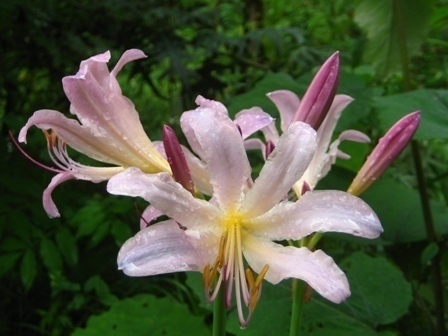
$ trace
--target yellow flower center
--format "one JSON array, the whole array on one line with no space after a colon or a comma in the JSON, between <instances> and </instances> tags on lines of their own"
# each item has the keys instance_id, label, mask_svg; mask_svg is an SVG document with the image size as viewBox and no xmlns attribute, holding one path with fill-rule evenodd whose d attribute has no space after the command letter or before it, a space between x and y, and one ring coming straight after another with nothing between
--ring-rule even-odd
<instances>
[{"instance_id":1,"label":"yellow flower center","mask_svg":"<svg viewBox=\"0 0 448 336\"><path fill-rule=\"evenodd\" d=\"M225 283L224 289L225 301L227 308L231 306L231 297L234 285L238 313L241 326L245 328L257 303L261 293L262 282L268 270L268 266L266 264L256 279L250 268L245 269L243 257L243 250L244 238L247 233L244 227L244 222L245 218L236 212L232 212L225 217L222 222L224 233L221 238L218 255L215 263L212 267L206 265L203 275L204 285L207 297L209 301L213 301L218 293L222 282ZM243 301L248 310L248 315L244 317L242 301Z\"/></svg>"}]
</instances>

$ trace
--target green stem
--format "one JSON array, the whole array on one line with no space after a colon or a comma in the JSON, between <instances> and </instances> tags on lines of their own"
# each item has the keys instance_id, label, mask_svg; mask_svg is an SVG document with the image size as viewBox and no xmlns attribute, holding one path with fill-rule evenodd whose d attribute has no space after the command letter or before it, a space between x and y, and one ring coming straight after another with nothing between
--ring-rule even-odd
<instances>
[{"instance_id":1,"label":"green stem","mask_svg":"<svg viewBox=\"0 0 448 336\"><path fill-rule=\"evenodd\" d=\"M412 152L418 185L420 200L424 217L424 222L427 235L428 244L434 243L439 245L437 239L434 226L434 222L430 205L427 185L418 143L415 139L412 143ZM411 87L409 57L407 46L407 39L405 27L405 18L403 14L403 0L394 0L394 7L396 15L399 47L403 78L403 87L404 91L410 91ZM441 268L440 264L441 262L440 253L436 253L438 254L432 259L431 266L433 281L433 285L436 315L436 323L437 335L441 336L445 335L444 311L443 290Z\"/></svg>"},{"instance_id":2,"label":"green stem","mask_svg":"<svg viewBox=\"0 0 448 336\"><path fill-rule=\"evenodd\" d=\"M213 336L225 336L226 334L226 327L225 329L226 319L224 299L224 292L221 287L217 296L214 301L213 314Z\"/></svg>"},{"instance_id":3,"label":"green stem","mask_svg":"<svg viewBox=\"0 0 448 336\"><path fill-rule=\"evenodd\" d=\"M419 148L417 141L412 141L412 151L418 184L418 188L424 217L424 221L428 242L429 244L434 243L439 246L434 226L434 222L430 206L428 193L427 192L427 186L422 161ZM436 323L437 335L441 336L445 335L444 310L442 275L440 264L441 262L440 253L437 253L431 261L431 272L432 270L434 296L436 315Z\"/></svg>"},{"instance_id":4,"label":"green stem","mask_svg":"<svg viewBox=\"0 0 448 336\"><path fill-rule=\"evenodd\" d=\"M293 283L293 296L292 311L291 316L290 331L289 336L299 336L300 332L300 328L302 319L303 305L304 307L303 295L305 287L305 283L302 281L294 278Z\"/></svg>"}]
</instances>

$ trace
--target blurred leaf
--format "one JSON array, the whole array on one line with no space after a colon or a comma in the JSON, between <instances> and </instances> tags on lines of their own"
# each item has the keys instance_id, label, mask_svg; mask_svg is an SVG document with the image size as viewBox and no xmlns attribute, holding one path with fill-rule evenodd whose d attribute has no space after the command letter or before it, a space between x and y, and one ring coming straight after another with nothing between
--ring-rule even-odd
<instances>
[{"instance_id":1,"label":"blurred leaf","mask_svg":"<svg viewBox=\"0 0 448 336\"><path fill-rule=\"evenodd\" d=\"M431 1L423 0L403 1L405 0L360 0L355 10L354 17L355 22L367 33L368 40L365 48L365 62L370 63L376 68L378 77L384 77L400 69L400 30L402 29L406 39L405 43L407 51L410 56L414 55L423 41L429 28L429 23L432 7Z\"/></svg>"},{"instance_id":2,"label":"blurred leaf","mask_svg":"<svg viewBox=\"0 0 448 336\"><path fill-rule=\"evenodd\" d=\"M374 104L380 120L380 125L384 132L404 115L417 110L421 110L421 121L418 129L413 139L423 140L436 139L448 139L448 90L434 90L426 89L424 90L418 90L400 94L376 98Z\"/></svg>"},{"instance_id":3,"label":"blurred leaf","mask_svg":"<svg viewBox=\"0 0 448 336\"><path fill-rule=\"evenodd\" d=\"M46 238L43 238L40 245L40 253L44 263L50 272L60 272L62 269L62 259L59 251L54 242Z\"/></svg>"},{"instance_id":4,"label":"blurred leaf","mask_svg":"<svg viewBox=\"0 0 448 336\"><path fill-rule=\"evenodd\" d=\"M96 294L101 302L106 305L111 305L118 301L117 297L114 295L110 293L109 287L100 276L96 275L88 279L84 285L84 290L87 291L95 291Z\"/></svg>"},{"instance_id":5,"label":"blurred leaf","mask_svg":"<svg viewBox=\"0 0 448 336\"><path fill-rule=\"evenodd\" d=\"M14 251L23 249L27 246L24 241L20 240L16 238L10 237L8 237L1 241L0 249L3 251Z\"/></svg>"},{"instance_id":6,"label":"blurred leaf","mask_svg":"<svg viewBox=\"0 0 448 336\"><path fill-rule=\"evenodd\" d=\"M6 254L0 255L0 266L1 264L0 273L0 277L4 275L10 271L13 267L18 259L21 255L21 253L10 253Z\"/></svg>"},{"instance_id":7,"label":"blurred leaf","mask_svg":"<svg viewBox=\"0 0 448 336\"><path fill-rule=\"evenodd\" d=\"M56 241L60 252L65 258L69 265L75 265L78 261L78 251L75 238L71 232L66 228L61 228L56 234Z\"/></svg>"},{"instance_id":8,"label":"blurred leaf","mask_svg":"<svg viewBox=\"0 0 448 336\"><path fill-rule=\"evenodd\" d=\"M34 281L35 277L36 277L37 271L36 266L37 268L36 260L34 252L30 249L28 249L25 253L22 260L20 272L21 272L22 283L27 291L31 286Z\"/></svg>"},{"instance_id":9,"label":"blurred leaf","mask_svg":"<svg viewBox=\"0 0 448 336\"><path fill-rule=\"evenodd\" d=\"M91 234L89 247L93 247L100 243L106 236L110 231L110 229L111 223L108 221L104 221L97 226L95 231Z\"/></svg>"},{"instance_id":10,"label":"blurred leaf","mask_svg":"<svg viewBox=\"0 0 448 336\"><path fill-rule=\"evenodd\" d=\"M153 336L162 335L183 335L187 334L194 335L210 335L210 331L205 325L201 317L197 317L190 314L187 307L169 298L157 298L151 295L145 295L141 294L134 297L122 300L112 304L110 310L100 315L90 317L88 321L85 329L76 329L72 336L123 335L149 335Z\"/></svg>"},{"instance_id":11,"label":"blurred leaf","mask_svg":"<svg viewBox=\"0 0 448 336\"><path fill-rule=\"evenodd\" d=\"M244 109L248 109L254 106L258 106L273 116L278 116L278 112L274 104L267 98L266 94L276 90L289 90L296 93L300 92L304 92L300 85L296 83L294 79L288 75L283 73L270 73L257 83L253 89L248 92L237 96L232 99L228 107L229 113L232 117L238 112Z\"/></svg>"},{"instance_id":12,"label":"blurred leaf","mask_svg":"<svg viewBox=\"0 0 448 336\"><path fill-rule=\"evenodd\" d=\"M132 236L132 233L130 227L125 222L121 221L113 221L112 225L111 232L118 246L121 246L128 238Z\"/></svg>"},{"instance_id":13,"label":"blurred leaf","mask_svg":"<svg viewBox=\"0 0 448 336\"><path fill-rule=\"evenodd\" d=\"M429 263L439 252L439 247L437 243L433 242L426 246L425 248L422 252L421 257L421 261L423 265L425 265Z\"/></svg>"},{"instance_id":14,"label":"blurred leaf","mask_svg":"<svg viewBox=\"0 0 448 336\"><path fill-rule=\"evenodd\" d=\"M90 236L97 228L97 227L103 223L105 216L105 210L103 206L100 201L92 200L79 210L71 220L74 226L78 226L77 237Z\"/></svg>"}]
</instances>

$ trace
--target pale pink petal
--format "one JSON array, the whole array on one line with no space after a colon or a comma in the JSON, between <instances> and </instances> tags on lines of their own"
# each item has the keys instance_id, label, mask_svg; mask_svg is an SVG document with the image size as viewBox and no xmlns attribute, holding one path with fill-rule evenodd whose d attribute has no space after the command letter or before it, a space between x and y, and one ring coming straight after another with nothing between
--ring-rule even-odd
<instances>
[{"instance_id":1,"label":"pale pink petal","mask_svg":"<svg viewBox=\"0 0 448 336\"><path fill-rule=\"evenodd\" d=\"M213 191L213 187L210 183L210 174L207 168L206 164L199 159L187 148L182 146L183 151L192 175L192 177L195 187L203 193L207 195L212 195Z\"/></svg>"},{"instance_id":2,"label":"pale pink petal","mask_svg":"<svg viewBox=\"0 0 448 336\"><path fill-rule=\"evenodd\" d=\"M281 118L281 129L284 133L290 125L292 119L300 104L300 99L296 94L291 91L287 90L277 90L267 94L268 98L275 104L280 114Z\"/></svg>"},{"instance_id":3,"label":"pale pink petal","mask_svg":"<svg viewBox=\"0 0 448 336\"><path fill-rule=\"evenodd\" d=\"M220 113L228 117L228 113L227 109L221 102L207 99L200 95L198 95L195 101L196 104L201 108L209 108L213 110L218 113Z\"/></svg>"},{"instance_id":4,"label":"pale pink petal","mask_svg":"<svg viewBox=\"0 0 448 336\"><path fill-rule=\"evenodd\" d=\"M121 173L116 175L109 180L107 187L108 192L112 194L124 195L143 198L149 202L160 211L189 229L194 229L203 228L204 231L218 229L214 224L219 223L220 213L219 209L214 206L207 201L195 198L185 189L178 183L172 180L171 176L165 173L155 174L146 174L135 168L130 168Z\"/></svg>"},{"instance_id":5,"label":"pale pink petal","mask_svg":"<svg viewBox=\"0 0 448 336\"><path fill-rule=\"evenodd\" d=\"M370 138L365 134L359 131L355 130L346 130L341 133L338 138L341 142L344 141L351 141L361 143L368 143L370 142Z\"/></svg>"},{"instance_id":6,"label":"pale pink petal","mask_svg":"<svg viewBox=\"0 0 448 336\"><path fill-rule=\"evenodd\" d=\"M303 176L297 184L296 187L300 194L300 187L305 181L309 185L311 189L314 189L319 180L326 176L326 175L330 170L333 163L335 162L337 153L337 147L340 141L336 139L329 152L330 142L335 128L343 110L354 99L346 95L336 95L328 113L317 132L317 146L316 151L312 160Z\"/></svg>"},{"instance_id":7,"label":"pale pink petal","mask_svg":"<svg viewBox=\"0 0 448 336\"><path fill-rule=\"evenodd\" d=\"M190 243L190 239L180 227L173 221L168 221L155 224L138 232L135 236L126 241L119 251L117 262L119 269L129 276L145 276L186 271L202 271L209 260L204 258L207 254L202 253Z\"/></svg>"},{"instance_id":8,"label":"pale pink petal","mask_svg":"<svg viewBox=\"0 0 448 336\"><path fill-rule=\"evenodd\" d=\"M249 226L257 235L274 240L283 240L287 239L298 240L315 232L340 232L362 237L367 238L377 238L383 230L379 220L375 213L364 201L357 197L341 191L308 191L295 202L284 202L277 205L268 212L256 218L252 219Z\"/></svg>"},{"instance_id":9,"label":"pale pink petal","mask_svg":"<svg viewBox=\"0 0 448 336\"><path fill-rule=\"evenodd\" d=\"M334 262L333 259L320 250L312 252L305 248L298 248L290 246L284 246L249 235L245 239L245 246L244 255L249 265L255 272L259 273L265 265L270 266L265 279L271 283L276 284L282 280L288 278L295 278L300 279L306 282L323 297L335 303L339 303L345 300L350 294L349 284L345 275Z\"/></svg>"},{"instance_id":10,"label":"pale pink petal","mask_svg":"<svg viewBox=\"0 0 448 336\"><path fill-rule=\"evenodd\" d=\"M160 157L154 149L140 122L138 114L130 100L122 95L114 76L108 73L106 64L93 58L83 62L77 75L64 77L63 82L64 90L71 103L71 112L77 116L82 124L103 144L110 142L116 147L115 154L121 153L123 157L129 156L136 160L129 161L126 166L138 166L149 172L170 171L168 163ZM125 61L129 56L136 57L132 53L125 57Z\"/></svg>"},{"instance_id":11,"label":"pale pink petal","mask_svg":"<svg viewBox=\"0 0 448 336\"><path fill-rule=\"evenodd\" d=\"M328 113L317 132L318 140L318 147L316 153L316 157L327 151L329 145L335 128L338 121L340 117L342 112L354 99L349 96L340 94L336 95L330 108Z\"/></svg>"},{"instance_id":12,"label":"pale pink petal","mask_svg":"<svg viewBox=\"0 0 448 336\"><path fill-rule=\"evenodd\" d=\"M60 184L75 177L69 172L63 172L53 177L50 183L43 193L43 205L44 209L48 215L48 216L52 218L56 217L60 217L60 214L52 198L52 193L55 188Z\"/></svg>"},{"instance_id":13,"label":"pale pink petal","mask_svg":"<svg viewBox=\"0 0 448 336\"><path fill-rule=\"evenodd\" d=\"M199 109L194 111L183 113L182 118L186 116L192 131L201 147L203 154L203 159L206 163L210 174L210 181L213 188L213 194L222 210L229 211L238 207L243 195L243 191L250 176L251 170L246 154L241 136L235 124L226 116L222 114L216 113L208 109Z\"/></svg>"},{"instance_id":14,"label":"pale pink petal","mask_svg":"<svg viewBox=\"0 0 448 336\"><path fill-rule=\"evenodd\" d=\"M60 112L52 110L40 110L35 112L22 129L19 134L19 142L26 142L26 136L28 130L32 125L44 130L53 130L67 145L80 152L92 158L102 162L120 165L124 164L122 158L114 155L116 147L121 146L112 138L102 141L96 135L91 132L90 128L80 125L78 121L67 118ZM127 153L122 153L124 157Z\"/></svg>"},{"instance_id":15,"label":"pale pink petal","mask_svg":"<svg viewBox=\"0 0 448 336\"><path fill-rule=\"evenodd\" d=\"M266 212L281 200L286 195L293 185L302 176L314 154L316 143L316 132L308 125L301 122L296 122L291 124L287 131L282 135L274 150L269 156L253 186L247 193L240 211L248 216L254 217Z\"/></svg>"},{"instance_id":16,"label":"pale pink petal","mask_svg":"<svg viewBox=\"0 0 448 336\"><path fill-rule=\"evenodd\" d=\"M243 139L245 139L254 133L274 122L274 119L268 114L258 107L253 107L250 109L246 109L239 112L235 115L234 121L239 127L241 131L241 135Z\"/></svg>"},{"instance_id":17,"label":"pale pink petal","mask_svg":"<svg viewBox=\"0 0 448 336\"><path fill-rule=\"evenodd\" d=\"M266 142L271 141L276 145L279 139L279 134L276 127L275 122L273 122L261 130L265 138Z\"/></svg>"},{"instance_id":18,"label":"pale pink petal","mask_svg":"<svg viewBox=\"0 0 448 336\"><path fill-rule=\"evenodd\" d=\"M136 60L148 57L144 54L144 52L138 49L129 49L124 52L115 66L111 72L111 75L115 77L120 72L124 65L135 60Z\"/></svg>"},{"instance_id":19,"label":"pale pink petal","mask_svg":"<svg viewBox=\"0 0 448 336\"><path fill-rule=\"evenodd\" d=\"M150 204L144 211L141 215L140 222L140 228L141 230L145 228L149 225L150 225L152 221L163 215L163 213Z\"/></svg>"}]
</instances>

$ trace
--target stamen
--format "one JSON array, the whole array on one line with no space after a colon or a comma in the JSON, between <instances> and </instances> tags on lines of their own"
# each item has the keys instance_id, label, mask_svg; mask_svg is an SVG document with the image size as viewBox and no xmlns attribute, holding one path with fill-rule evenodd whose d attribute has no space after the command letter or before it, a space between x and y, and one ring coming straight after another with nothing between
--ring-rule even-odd
<instances>
[{"instance_id":1,"label":"stamen","mask_svg":"<svg viewBox=\"0 0 448 336\"><path fill-rule=\"evenodd\" d=\"M15 147L19 150L22 155L36 165L42 168L55 173L62 173L63 171L56 168L50 167L39 162L27 154L20 146L14 137L11 131L9 131L9 135L11 140Z\"/></svg>"}]
</instances>

